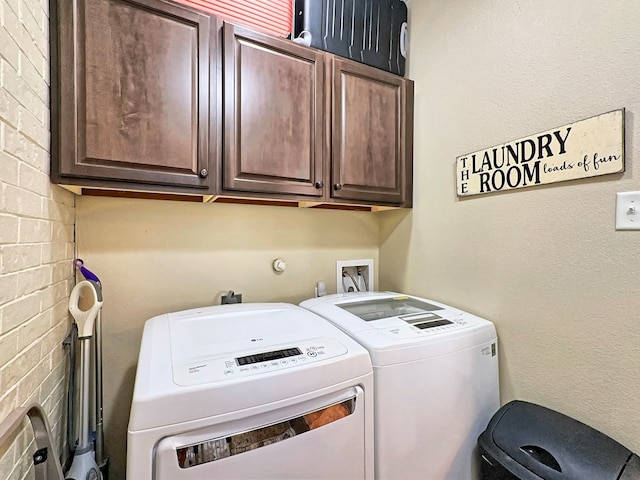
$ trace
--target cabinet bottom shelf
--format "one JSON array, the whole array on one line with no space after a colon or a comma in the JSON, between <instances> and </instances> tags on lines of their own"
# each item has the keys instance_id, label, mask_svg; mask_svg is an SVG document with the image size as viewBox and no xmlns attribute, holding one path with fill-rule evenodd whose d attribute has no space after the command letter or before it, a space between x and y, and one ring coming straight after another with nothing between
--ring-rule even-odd
<instances>
[{"instance_id":1,"label":"cabinet bottom shelf","mask_svg":"<svg viewBox=\"0 0 640 480\"><path fill-rule=\"evenodd\" d=\"M180 201L198 203L218 203L273 206L318 209L375 212L400 209L400 206L374 205L368 205L353 203L344 203L300 200L270 199L255 197L248 197L229 195L216 195L186 194L114 189L102 188L90 188L73 185L59 185L77 195L159 200Z\"/></svg>"}]
</instances>

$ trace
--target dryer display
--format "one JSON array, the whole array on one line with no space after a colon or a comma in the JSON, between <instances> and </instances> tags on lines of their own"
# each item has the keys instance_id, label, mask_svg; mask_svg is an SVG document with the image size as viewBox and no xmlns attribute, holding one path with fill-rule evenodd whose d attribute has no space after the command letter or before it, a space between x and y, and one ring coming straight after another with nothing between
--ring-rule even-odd
<instances>
[{"instance_id":1,"label":"dryer display","mask_svg":"<svg viewBox=\"0 0 640 480\"><path fill-rule=\"evenodd\" d=\"M302 355L302 351L298 348L289 348L275 351L260 353L255 354L241 357L235 359L238 365L244 365L263 362L277 360L289 357L298 355Z\"/></svg>"}]
</instances>

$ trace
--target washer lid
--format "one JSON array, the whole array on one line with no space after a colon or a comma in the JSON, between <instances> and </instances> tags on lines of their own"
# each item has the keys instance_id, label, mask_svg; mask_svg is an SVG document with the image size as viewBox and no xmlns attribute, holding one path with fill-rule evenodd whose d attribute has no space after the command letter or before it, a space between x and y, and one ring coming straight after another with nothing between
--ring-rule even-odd
<instances>
[{"instance_id":1,"label":"washer lid","mask_svg":"<svg viewBox=\"0 0 640 480\"><path fill-rule=\"evenodd\" d=\"M373 321L387 318L398 317L402 319L406 319L410 323L415 323L423 317L426 319L442 318L432 312L445 309L441 306L427 301L406 295L388 296L359 299L355 299L355 301L335 304L343 309L365 321Z\"/></svg>"}]
</instances>

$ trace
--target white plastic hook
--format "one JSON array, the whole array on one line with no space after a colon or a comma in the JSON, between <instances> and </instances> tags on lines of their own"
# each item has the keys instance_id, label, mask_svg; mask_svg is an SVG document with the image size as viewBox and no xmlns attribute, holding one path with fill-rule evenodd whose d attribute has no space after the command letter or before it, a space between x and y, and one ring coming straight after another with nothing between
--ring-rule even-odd
<instances>
[{"instance_id":1,"label":"white plastic hook","mask_svg":"<svg viewBox=\"0 0 640 480\"><path fill-rule=\"evenodd\" d=\"M301 32L300 32L299 36L292 41L306 46L310 46L312 41L312 36L311 32L305 30Z\"/></svg>"},{"instance_id":2,"label":"white plastic hook","mask_svg":"<svg viewBox=\"0 0 640 480\"><path fill-rule=\"evenodd\" d=\"M78 327L78 334L79 338L92 337L94 324L103 302L99 300L99 296L94 285L87 280L83 280L74 286L71 292L69 302L69 310L75 321ZM91 306L86 310L82 310L79 305L82 289L88 289L91 294Z\"/></svg>"}]
</instances>

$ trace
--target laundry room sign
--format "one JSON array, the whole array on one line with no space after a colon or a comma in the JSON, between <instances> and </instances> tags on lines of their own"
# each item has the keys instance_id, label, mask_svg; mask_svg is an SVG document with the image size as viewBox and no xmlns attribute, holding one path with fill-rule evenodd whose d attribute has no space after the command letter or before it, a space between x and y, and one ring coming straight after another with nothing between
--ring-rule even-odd
<instances>
[{"instance_id":1,"label":"laundry room sign","mask_svg":"<svg viewBox=\"0 0 640 480\"><path fill-rule=\"evenodd\" d=\"M456 161L457 191L458 196L466 196L482 194L616 173L624 172L624 109L620 109L537 134L458 157Z\"/></svg>"}]
</instances>

